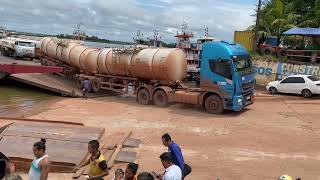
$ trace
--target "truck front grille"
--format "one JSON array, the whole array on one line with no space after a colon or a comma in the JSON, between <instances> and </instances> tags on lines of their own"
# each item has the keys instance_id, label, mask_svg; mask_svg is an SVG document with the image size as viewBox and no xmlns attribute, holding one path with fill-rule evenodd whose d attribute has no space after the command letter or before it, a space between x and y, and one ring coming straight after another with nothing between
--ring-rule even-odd
<instances>
[{"instance_id":1,"label":"truck front grille","mask_svg":"<svg viewBox=\"0 0 320 180\"><path fill-rule=\"evenodd\" d=\"M247 96L251 94L254 88L254 83L255 85L254 81L254 80L247 83L243 83L242 86L242 90L243 90L242 94L243 96Z\"/></svg>"}]
</instances>

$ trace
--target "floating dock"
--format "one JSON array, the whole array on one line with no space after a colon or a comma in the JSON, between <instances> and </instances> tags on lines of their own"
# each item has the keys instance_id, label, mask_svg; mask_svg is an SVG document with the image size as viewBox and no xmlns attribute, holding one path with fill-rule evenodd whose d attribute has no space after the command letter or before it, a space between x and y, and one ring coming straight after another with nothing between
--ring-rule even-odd
<instances>
[{"instance_id":1,"label":"floating dock","mask_svg":"<svg viewBox=\"0 0 320 180\"><path fill-rule=\"evenodd\" d=\"M139 139L130 138L132 131L119 131L106 135L104 128L98 127L89 127L85 126L81 123L70 122L66 121L45 120L12 118L6 118L0 117L0 150L15 166L17 172L28 172L31 162L35 158L32 149L34 143L40 141L41 138L46 138L46 152L49 156L52 163L51 168L51 172L62 173L69 173L73 172L74 168L89 158L90 154L87 153L88 142L94 139L100 141L100 152L105 156L109 169L113 167L115 163L122 163L135 162L137 157L138 152L136 152L141 142ZM83 175L87 175L87 171L90 166L86 166L75 173L73 178L78 178Z\"/></svg>"},{"instance_id":2,"label":"floating dock","mask_svg":"<svg viewBox=\"0 0 320 180\"><path fill-rule=\"evenodd\" d=\"M56 121L21 119L0 118L0 151L4 154L14 163L18 172L27 172L34 157L32 149L34 143L40 141L41 138L46 138L47 153L48 153L52 162L52 172L72 172L75 166L84 161L87 155L87 146L89 141L93 139L101 139L104 133L104 128L87 127L80 123L62 122Z\"/></svg>"}]
</instances>

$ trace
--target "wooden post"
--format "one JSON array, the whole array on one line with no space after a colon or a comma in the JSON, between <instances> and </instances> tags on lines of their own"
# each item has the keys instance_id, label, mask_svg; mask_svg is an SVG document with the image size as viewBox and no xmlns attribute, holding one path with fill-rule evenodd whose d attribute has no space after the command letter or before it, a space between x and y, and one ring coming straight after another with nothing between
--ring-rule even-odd
<instances>
[{"instance_id":1,"label":"wooden post","mask_svg":"<svg viewBox=\"0 0 320 180\"><path fill-rule=\"evenodd\" d=\"M257 43L259 39L259 29L260 15L261 7L262 3L261 0L258 1L258 5L256 19L255 33L253 43L253 49L255 53L257 50Z\"/></svg>"}]
</instances>

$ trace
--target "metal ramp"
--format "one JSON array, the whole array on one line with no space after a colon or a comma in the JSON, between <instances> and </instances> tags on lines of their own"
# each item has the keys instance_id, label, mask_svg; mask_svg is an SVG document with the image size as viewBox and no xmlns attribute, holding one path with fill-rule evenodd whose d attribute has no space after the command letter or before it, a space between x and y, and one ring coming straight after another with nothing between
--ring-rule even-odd
<instances>
[{"instance_id":1,"label":"metal ramp","mask_svg":"<svg viewBox=\"0 0 320 180\"><path fill-rule=\"evenodd\" d=\"M11 74L8 79L13 79L13 80L27 84L43 89L57 93L63 95L61 96L80 97L82 96L82 94L81 90L76 87L74 83L65 79L64 78L57 75L51 74L45 74L37 73L27 74L21 73L23 74Z\"/></svg>"}]
</instances>

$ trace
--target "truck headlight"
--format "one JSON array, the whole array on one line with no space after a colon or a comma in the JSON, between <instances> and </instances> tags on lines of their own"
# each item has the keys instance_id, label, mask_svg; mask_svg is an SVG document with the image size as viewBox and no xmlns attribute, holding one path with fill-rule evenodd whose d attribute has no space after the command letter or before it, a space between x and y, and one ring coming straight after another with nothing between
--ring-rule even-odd
<instances>
[{"instance_id":1,"label":"truck headlight","mask_svg":"<svg viewBox=\"0 0 320 180\"><path fill-rule=\"evenodd\" d=\"M241 105L242 105L242 99L238 99L238 104Z\"/></svg>"}]
</instances>

